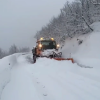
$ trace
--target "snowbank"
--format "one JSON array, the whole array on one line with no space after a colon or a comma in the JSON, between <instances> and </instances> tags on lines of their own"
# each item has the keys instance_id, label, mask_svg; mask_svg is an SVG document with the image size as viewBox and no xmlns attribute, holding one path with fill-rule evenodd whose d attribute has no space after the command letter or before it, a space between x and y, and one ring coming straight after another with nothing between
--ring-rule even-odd
<instances>
[{"instance_id":1,"label":"snowbank","mask_svg":"<svg viewBox=\"0 0 100 100\"><path fill-rule=\"evenodd\" d=\"M15 54L5 57L0 60L0 100L1 100L1 95L3 90L8 83L9 83L11 75L11 70L14 66L18 64L17 58L22 54L20 53L16 53L18 54Z\"/></svg>"},{"instance_id":2,"label":"snowbank","mask_svg":"<svg viewBox=\"0 0 100 100\"><path fill-rule=\"evenodd\" d=\"M96 22L91 25L91 26L94 30L93 32L86 34L75 37L71 39L66 39L66 41L65 45L62 50L64 58L65 57L73 57L76 61L77 62L81 63L82 64L88 65L93 67L100 66L100 53L99 55L100 51L100 44L99 46L100 42L100 22ZM83 43L79 44L80 40L81 42ZM94 63L95 61L95 65Z\"/></svg>"}]
</instances>

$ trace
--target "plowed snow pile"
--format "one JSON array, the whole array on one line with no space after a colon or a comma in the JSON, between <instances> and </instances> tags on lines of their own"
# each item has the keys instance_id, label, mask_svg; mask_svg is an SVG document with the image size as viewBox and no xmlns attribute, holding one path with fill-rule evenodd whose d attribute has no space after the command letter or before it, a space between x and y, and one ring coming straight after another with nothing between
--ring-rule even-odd
<instances>
[{"instance_id":1,"label":"plowed snow pile","mask_svg":"<svg viewBox=\"0 0 100 100\"><path fill-rule=\"evenodd\" d=\"M75 42L75 38L66 42L66 45L63 50L65 57L67 56L67 58L71 52L71 56L73 56L78 63L83 64L90 67L84 68L86 67L81 67L76 63L72 64L71 61L57 61L53 59L41 58L39 58L35 64L32 64L32 55L31 53L23 55L24 54L15 54L4 58L0 60L0 100L100 100L100 62L99 49L100 51L99 40L100 36L98 30L93 31L95 32L89 34L86 38L83 35L83 42L81 45L77 45L77 42ZM92 25L94 29L96 24L100 25L99 23L95 23ZM74 44L74 48L69 44ZM98 43L98 45L94 44ZM88 46L85 45L87 44Z\"/></svg>"}]
</instances>

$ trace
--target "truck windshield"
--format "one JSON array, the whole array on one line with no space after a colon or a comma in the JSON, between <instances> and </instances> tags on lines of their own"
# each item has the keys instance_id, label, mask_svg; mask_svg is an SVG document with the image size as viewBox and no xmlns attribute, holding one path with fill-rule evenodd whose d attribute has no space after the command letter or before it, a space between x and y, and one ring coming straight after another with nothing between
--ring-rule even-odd
<instances>
[{"instance_id":1,"label":"truck windshield","mask_svg":"<svg viewBox=\"0 0 100 100\"><path fill-rule=\"evenodd\" d=\"M41 41L42 47L44 49L56 49L56 42L54 41Z\"/></svg>"}]
</instances>

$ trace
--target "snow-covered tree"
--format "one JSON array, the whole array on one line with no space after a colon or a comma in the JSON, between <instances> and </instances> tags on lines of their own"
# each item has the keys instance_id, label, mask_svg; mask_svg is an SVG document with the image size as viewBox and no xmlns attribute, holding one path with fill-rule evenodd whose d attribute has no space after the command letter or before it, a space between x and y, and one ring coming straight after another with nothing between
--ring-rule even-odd
<instances>
[{"instance_id":1,"label":"snow-covered tree","mask_svg":"<svg viewBox=\"0 0 100 100\"><path fill-rule=\"evenodd\" d=\"M1 47L0 50L0 60L3 56L3 53Z\"/></svg>"},{"instance_id":2,"label":"snow-covered tree","mask_svg":"<svg viewBox=\"0 0 100 100\"><path fill-rule=\"evenodd\" d=\"M8 52L3 51L0 47L0 59L8 55Z\"/></svg>"},{"instance_id":3,"label":"snow-covered tree","mask_svg":"<svg viewBox=\"0 0 100 100\"><path fill-rule=\"evenodd\" d=\"M24 48L21 48L17 51L22 52L29 52L31 50L27 47L22 47Z\"/></svg>"},{"instance_id":4,"label":"snow-covered tree","mask_svg":"<svg viewBox=\"0 0 100 100\"><path fill-rule=\"evenodd\" d=\"M20 52L19 51L16 45L15 44L13 45L9 48L9 54L12 54Z\"/></svg>"},{"instance_id":5,"label":"snow-covered tree","mask_svg":"<svg viewBox=\"0 0 100 100\"><path fill-rule=\"evenodd\" d=\"M72 38L73 37L76 35L81 34L79 35L84 34L85 34L93 30L90 26L90 24L91 24L96 21L99 20L100 20L100 6L99 4L100 0L93 0L95 1L89 0L75 0L75 1L71 3L67 2L66 2L64 6L61 10L61 12L58 16L57 18L53 17L50 22L39 31L37 33L35 37L35 38L39 39L41 37L54 37L57 42L61 42L65 40L68 37Z\"/></svg>"}]
</instances>

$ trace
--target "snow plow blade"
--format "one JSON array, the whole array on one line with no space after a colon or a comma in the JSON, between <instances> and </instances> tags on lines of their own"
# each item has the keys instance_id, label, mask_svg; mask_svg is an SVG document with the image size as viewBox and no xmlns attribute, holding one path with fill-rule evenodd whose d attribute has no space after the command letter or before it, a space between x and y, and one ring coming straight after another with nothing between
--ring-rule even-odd
<instances>
[{"instance_id":1,"label":"snow plow blade","mask_svg":"<svg viewBox=\"0 0 100 100\"><path fill-rule=\"evenodd\" d=\"M73 58L52 58L59 61L64 60L71 60L73 64L74 62Z\"/></svg>"}]
</instances>

